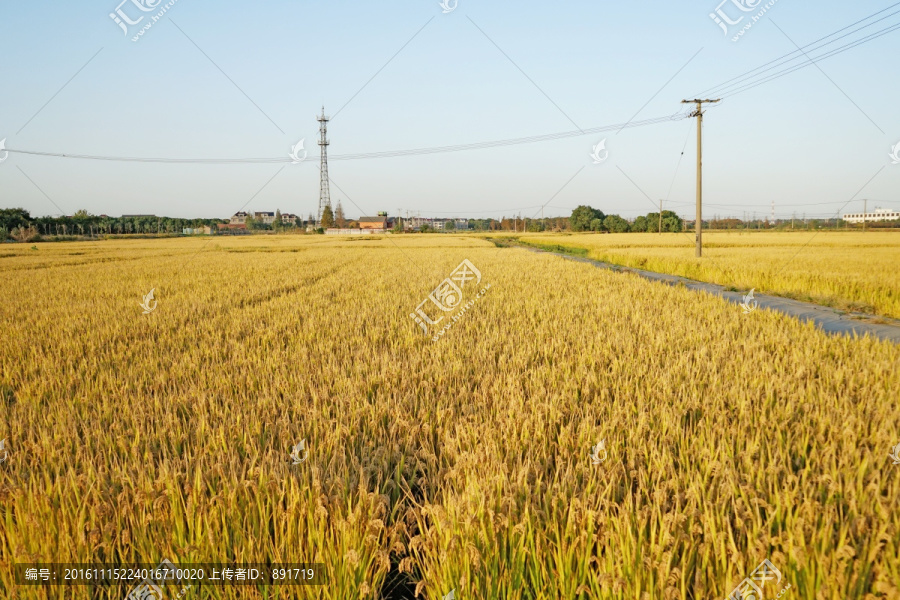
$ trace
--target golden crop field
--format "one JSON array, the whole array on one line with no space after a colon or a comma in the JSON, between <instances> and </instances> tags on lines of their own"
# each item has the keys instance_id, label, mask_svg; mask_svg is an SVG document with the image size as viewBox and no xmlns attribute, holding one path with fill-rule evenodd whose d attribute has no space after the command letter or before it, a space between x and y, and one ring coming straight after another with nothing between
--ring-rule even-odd
<instances>
[{"instance_id":1,"label":"golden crop field","mask_svg":"<svg viewBox=\"0 0 900 600\"><path fill-rule=\"evenodd\" d=\"M589 257L597 260L715 283L746 291L755 288L757 292L787 297L838 308L900 319L900 234L893 232L822 232L799 230L795 232L704 232L704 258L698 261L694 254L694 233L634 234L521 234L522 241L541 245L587 249Z\"/></svg>"},{"instance_id":2,"label":"golden crop field","mask_svg":"<svg viewBox=\"0 0 900 600\"><path fill-rule=\"evenodd\" d=\"M590 599L723 600L766 559L781 572L780 582L768 581L764 596L800 600L864 600L900 598L900 468L887 456L900 441L900 347L885 341L829 336L787 317L761 309L749 315L718 298L519 248L501 248L472 236L412 235L402 237L263 236L10 245L0 251L2 342L0 357L0 437L9 457L0 467L0 597L50 599L125 598L126 588L14 586L15 563L308 562L324 563L326 586L188 588L183 599L406 598L477 600ZM483 294L435 343L409 315L465 258L480 271ZM838 293L849 267L822 260L822 251L809 249L777 282L803 276L816 283L812 293ZM897 310L896 286L879 287L863 272L844 281L887 314ZM752 279L776 262L752 244L762 267L746 264L744 285L771 291L774 283ZM302 439L309 455L296 465L289 454ZM725 261L718 237L711 235L710 255ZM155 302L147 315L140 305L152 288ZM667 247L643 266L657 268ZM605 244L617 236L586 236Z\"/></svg>"}]
</instances>

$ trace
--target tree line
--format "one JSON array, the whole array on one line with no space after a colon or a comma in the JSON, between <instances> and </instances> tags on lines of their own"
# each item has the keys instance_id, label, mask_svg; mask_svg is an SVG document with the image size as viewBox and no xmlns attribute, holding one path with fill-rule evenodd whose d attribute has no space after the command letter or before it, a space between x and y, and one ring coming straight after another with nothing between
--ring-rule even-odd
<instances>
[{"instance_id":1,"label":"tree line","mask_svg":"<svg viewBox=\"0 0 900 600\"><path fill-rule=\"evenodd\" d=\"M220 224L228 223L228 219L191 219L138 215L114 217L91 214L81 209L72 216L52 217L32 217L27 210L20 208L1 208L0 213L0 242L9 239L26 242L52 236L58 237L142 234L181 234L183 229L210 226L214 234ZM652 212L629 221L616 214L607 215L587 205L581 205L574 209L569 217L528 218L514 217L479 219L468 219L468 231L577 232L680 232L685 230L685 221L672 211ZM731 218L704 220L704 229L718 230L737 229L810 229L850 227L860 230L861 224L849 224L838 218L821 220L781 219L774 221L767 219L748 221ZM274 223L268 224L249 217L246 222L248 230L300 230L315 222L312 214L307 222L299 218L287 223L282 222L280 211L276 211ZM346 219L339 201L333 211L330 205L326 206L319 225L323 229L330 227L358 227L358 223ZM866 226L873 229L898 228L900 221L869 222ZM444 223L444 230L450 232L458 230L455 222L451 220ZM395 232L402 232L403 218L395 220ZM433 231L429 226L423 226L422 232Z\"/></svg>"},{"instance_id":2,"label":"tree line","mask_svg":"<svg viewBox=\"0 0 900 600\"><path fill-rule=\"evenodd\" d=\"M606 215L601 211L586 205L582 205L574 209L570 218L570 230L577 232L584 232L588 231L618 233L635 232L680 232L684 230L684 221L675 213L671 211L662 211L662 213L649 213L645 216L639 216L632 223L616 214Z\"/></svg>"},{"instance_id":3,"label":"tree line","mask_svg":"<svg viewBox=\"0 0 900 600\"><path fill-rule=\"evenodd\" d=\"M142 215L113 217L102 215L93 215L84 210L80 210L71 216L51 217L32 217L27 210L20 208L0 208L0 241L11 238L21 241L30 241L41 236L61 236L129 234L180 234L184 228L215 227L225 221L221 219L187 219Z\"/></svg>"}]
</instances>

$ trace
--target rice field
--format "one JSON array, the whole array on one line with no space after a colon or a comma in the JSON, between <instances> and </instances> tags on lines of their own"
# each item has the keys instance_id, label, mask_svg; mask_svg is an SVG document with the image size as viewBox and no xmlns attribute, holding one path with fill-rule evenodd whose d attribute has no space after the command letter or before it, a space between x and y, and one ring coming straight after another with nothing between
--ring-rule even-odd
<instances>
[{"instance_id":1,"label":"rice field","mask_svg":"<svg viewBox=\"0 0 900 600\"><path fill-rule=\"evenodd\" d=\"M0 433L9 455L0 467L0 597L48 599L124 598L128 588L32 587L13 584L16 562L110 563L323 563L326 586L206 587L186 591L185 599L387 598L468 599L724 599L767 558L782 574L763 596L808 600L900 598L900 468L887 456L900 441L900 347L876 340L835 337L763 309L750 314L714 297L518 248L501 248L474 236L277 236L6 245L0 250L2 345L0 356ZM436 342L409 316L465 258L481 272L477 290L491 286ZM897 309L896 268L880 285L870 272L853 280L817 250L772 281L840 296L840 279L849 279L888 315ZM728 248L711 235L710 256L737 269L743 237ZM670 247L636 250L612 246L596 251L662 262ZM758 259L735 284L772 291L752 278L775 262ZM764 238L750 236L746 252L762 257ZM290 455L302 439L309 458L296 465ZM552 243L586 243L574 235Z\"/></svg>"},{"instance_id":2,"label":"rice field","mask_svg":"<svg viewBox=\"0 0 900 600\"><path fill-rule=\"evenodd\" d=\"M900 319L900 235L896 232L823 232L799 230L775 232L704 232L704 258L698 261L694 256L694 232L655 234L521 234L520 239L526 243L586 250L589 257L597 260L715 283L746 291L754 288L760 293L771 294L824 305L844 310Z\"/></svg>"}]
</instances>

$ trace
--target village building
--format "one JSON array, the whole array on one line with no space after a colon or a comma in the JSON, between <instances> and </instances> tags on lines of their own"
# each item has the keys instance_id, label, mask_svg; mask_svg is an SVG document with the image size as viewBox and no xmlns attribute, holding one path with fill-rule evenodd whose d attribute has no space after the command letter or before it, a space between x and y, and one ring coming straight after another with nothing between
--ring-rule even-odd
<instances>
[{"instance_id":1,"label":"village building","mask_svg":"<svg viewBox=\"0 0 900 600\"><path fill-rule=\"evenodd\" d=\"M382 232L388 229L388 220L386 214L375 217L360 217L359 222L360 229L367 230L377 230Z\"/></svg>"}]
</instances>

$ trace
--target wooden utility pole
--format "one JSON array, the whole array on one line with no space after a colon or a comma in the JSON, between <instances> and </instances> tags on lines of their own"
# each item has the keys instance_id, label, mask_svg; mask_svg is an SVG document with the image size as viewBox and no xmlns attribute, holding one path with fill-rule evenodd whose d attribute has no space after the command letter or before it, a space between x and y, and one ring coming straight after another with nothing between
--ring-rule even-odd
<instances>
[{"instance_id":1,"label":"wooden utility pole","mask_svg":"<svg viewBox=\"0 0 900 600\"><path fill-rule=\"evenodd\" d=\"M864 233L866 231L867 211L867 199L864 199L864 203L863 222L863 229Z\"/></svg>"},{"instance_id":2,"label":"wooden utility pole","mask_svg":"<svg viewBox=\"0 0 900 600\"><path fill-rule=\"evenodd\" d=\"M689 116L697 118L697 187L696 210L696 250L695 257L702 257L702 122L703 114L702 105L705 103L718 103L721 99L712 100L708 99L704 100L697 99L693 100L683 100L682 104L696 104L696 111Z\"/></svg>"}]
</instances>

